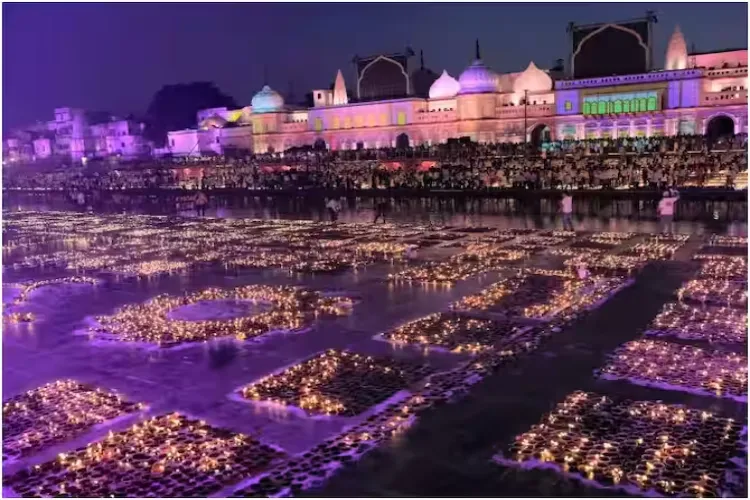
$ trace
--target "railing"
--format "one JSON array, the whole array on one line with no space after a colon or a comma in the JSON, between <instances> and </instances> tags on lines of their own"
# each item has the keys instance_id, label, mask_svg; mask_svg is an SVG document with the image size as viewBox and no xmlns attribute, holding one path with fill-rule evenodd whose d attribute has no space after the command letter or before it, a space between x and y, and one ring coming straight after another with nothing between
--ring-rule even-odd
<instances>
[{"instance_id":1,"label":"railing","mask_svg":"<svg viewBox=\"0 0 750 500\"><path fill-rule=\"evenodd\" d=\"M725 68L706 70L705 72L705 76L710 78L721 77L727 77L748 76L748 67L736 67L734 68Z\"/></svg>"},{"instance_id":2,"label":"railing","mask_svg":"<svg viewBox=\"0 0 750 500\"><path fill-rule=\"evenodd\" d=\"M748 90L730 90L728 91L705 93L702 98L702 105L711 106L733 104L747 104Z\"/></svg>"},{"instance_id":3,"label":"railing","mask_svg":"<svg viewBox=\"0 0 750 500\"><path fill-rule=\"evenodd\" d=\"M524 107L523 105L508 107L497 107L497 117L502 119L515 118L522 118L525 112L528 117L550 116L556 114L556 109L554 104L540 104L535 105L530 105L526 106L526 111L524 111Z\"/></svg>"},{"instance_id":4,"label":"railing","mask_svg":"<svg viewBox=\"0 0 750 500\"><path fill-rule=\"evenodd\" d=\"M441 111L429 112L417 113L414 115L416 123L431 123L453 121L457 120L457 115L455 110L453 111Z\"/></svg>"}]
</instances>

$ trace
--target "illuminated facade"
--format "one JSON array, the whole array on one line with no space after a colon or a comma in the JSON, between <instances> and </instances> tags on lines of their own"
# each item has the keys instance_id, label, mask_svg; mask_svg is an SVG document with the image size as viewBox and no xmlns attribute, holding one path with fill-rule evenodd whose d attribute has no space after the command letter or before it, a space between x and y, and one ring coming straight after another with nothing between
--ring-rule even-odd
<instances>
[{"instance_id":1,"label":"illuminated facade","mask_svg":"<svg viewBox=\"0 0 750 500\"><path fill-rule=\"evenodd\" d=\"M199 111L197 129L170 132L168 148L175 155L223 154L231 150L262 152L272 151L281 152L293 147L316 146L335 150L425 145L444 143L449 139L467 137L476 142L538 142L542 136L557 139L610 138L705 133L718 121L730 121L735 133L747 133L747 49L688 55L683 34L677 28L668 46L665 69L625 75L579 79L555 79L532 63L520 73L497 74L483 63L477 43L475 60L455 79L445 71L433 81L427 97L408 96L394 99L353 101L347 92L341 72L337 73L334 90L313 90L313 108L298 108L286 106L281 96L266 85L253 99L252 105L238 110L215 109ZM410 78L401 61L393 61L393 75L403 74L405 90L410 88ZM387 55L375 58L381 67L389 62Z\"/></svg>"},{"instance_id":2,"label":"illuminated facade","mask_svg":"<svg viewBox=\"0 0 750 500\"><path fill-rule=\"evenodd\" d=\"M111 157L136 158L151 155L152 146L143 136L144 124L129 120L87 112L81 109L65 107L54 109L55 119L44 123L39 123L31 127L12 131L4 142L4 159L10 162L23 162L56 158L77 162L83 159Z\"/></svg>"}]
</instances>

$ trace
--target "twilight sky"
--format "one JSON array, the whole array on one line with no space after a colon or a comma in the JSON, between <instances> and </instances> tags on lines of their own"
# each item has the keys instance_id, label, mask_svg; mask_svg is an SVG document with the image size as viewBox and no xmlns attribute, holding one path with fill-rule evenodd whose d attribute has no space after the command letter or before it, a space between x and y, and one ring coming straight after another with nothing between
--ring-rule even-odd
<instances>
[{"instance_id":1,"label":"twilight sky","mask_svg":"<svg viewBox=\"0 0 750 500\"><path fill-rule=\"evenodd\" d=\"M72 106L123 114L144 112L153 94L164 84L204 80L213 81L241 105L247 105L263 82L263 68L267 65L269 85L286 94L292 81L297 98L314 88L327 88L341 67L349 87L353 79L352 57L402 50L408 44L418 53L423 48L427 66L439 73L445 67L455 78L473 57L474 39L480 38L483 60L498 72L523 70L531 59L543 68L568 55L569 45L565 29L569 20L580 24L623 20L641 16L649 9L655 10L660 21L655 27L655 63L663 64L665 47L675 24L680 25L690 48L693 43L698 51L747 46L748 6L744 3L619 4L615 3L579 4L204 4L175 3L89 4L3 4L3 127L13 127L51 119L54 107ZM418 58L412 59L412 67L418 66Z\"/></svg>"}]
</instances>

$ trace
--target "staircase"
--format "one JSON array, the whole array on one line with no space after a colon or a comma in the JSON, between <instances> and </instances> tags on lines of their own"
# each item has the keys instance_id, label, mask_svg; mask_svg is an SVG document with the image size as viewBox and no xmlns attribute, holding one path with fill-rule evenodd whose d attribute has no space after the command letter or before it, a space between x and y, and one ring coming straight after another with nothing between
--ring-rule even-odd
<instances>
[{"instance_id":1,"label":"staircase","mask_svg":"<svg viewBox=\"0 0 750 500\"><path fill-rule=\"evenodd\" d=\"M705 184L705 187L714 188L723 188L726 186L727 170L722 170L708 178ZM743 171L738 173L735 179L735 189L739 190L748 188L748 175L747 171Z\"/></svg>"}]
</instances>

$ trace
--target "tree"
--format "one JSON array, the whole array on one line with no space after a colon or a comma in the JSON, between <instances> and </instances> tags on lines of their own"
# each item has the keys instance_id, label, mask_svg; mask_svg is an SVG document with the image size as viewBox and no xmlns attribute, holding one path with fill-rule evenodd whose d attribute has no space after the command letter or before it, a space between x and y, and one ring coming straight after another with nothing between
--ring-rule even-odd
<instances>
[{"instance_id":1,"label":"tree","mask_svg":"<svg viewBox=\"0 0 750 500\"><path fill-rule=\"evenodd\" d=\"M233 98L221 92L213 82L193 82L185 84L165 85L153 97L146 113L146 119L147 125L145 134L148 139L154 142L157 147L163 147L166 143L167 135L169 131L186 129L195 126L197 112L202 109L218 107L225 107L233 109L238 107Z\"/></svg>"}]
</instances>

